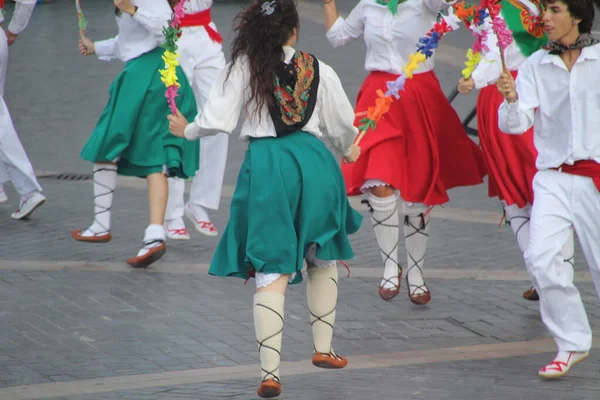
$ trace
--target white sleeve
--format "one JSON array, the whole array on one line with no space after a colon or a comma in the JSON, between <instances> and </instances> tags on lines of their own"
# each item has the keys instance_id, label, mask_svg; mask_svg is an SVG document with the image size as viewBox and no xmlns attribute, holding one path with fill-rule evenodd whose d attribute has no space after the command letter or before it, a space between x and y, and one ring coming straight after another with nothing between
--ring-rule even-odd
<instances>
[{"instance_id":1,"label":"white sleeve","mask_svg":"<svg viewBox=\"0 0 600 400\"><path fill-rule=\"evenodd\" d=\"M351 150L351 146L358 133L358 129L354 125L355 116L353 108L345 92L338 76L332 68L321 62L319 62L320 83L318 92L320 104L320 111L319 115L320 123L320 129L337 153L344 155L349 155Z\"/></svg>"},{"instance_id":2,"label":"white sleeve","mask_svg":"<svg viewBox=\"0 0 600 400\"><path fill-rule=\"evenodd\" d=\"M9 25L8 26L8 31L16 35L20 34L25 28L28 24L34 10L36 4L36 0L16 0L15 9Z\"/></svg>"},{"instance_id":3,"label":"white sleeve","mask_svg":"<svg viewBox=\"0 0 600 400\"><path fill-rule=\"evenodd\" d=\"M482 59L476 68L473 72L472 77L476 88L480 89L496 82L502 72L502 63L500 55L500 50L498 46L498 42L497 37L491 28L487 32L487 36L483 43L485 45L489 48L489 51L482 54Z\"/></svg>"},{"instance_id":4,"label":"white sleeve","mask_svg":"<svg viewBox=\"0 0 600 400\"><path fill-rule=\"evenodd\" d=\"M500 106L498 111L499 125L500 130L506 133L513 134L523 134L534 125L535 110L539 105L539 100L537 88L535 83L533 66L530 59L520 67L516 82L518 96L518 100L514 103L510 104L505 101Z\"/></svg>"},{"instance_id":5,"label":"white sleeve","mask_svg":"<svg viewBox=\"0 0 600 400\"><path fill-rule=\"evenodd\" d=\"M167 0L138 0L134 2L138 8L136 12L133 16L133 19L143 25L147 30L161 41L161 42L165 40L163 30L168 24L169 19L172 17L173 11L169 5Z\"/></svg>"},{"instance_id":6,"label":"white sleeve","mask_svg":"<svg viewBox=\"0 0 600 400\"><path fill-rule=\"evenodd\" d=\"M327 32L326 36L331 45L337 48L342 46L362 36L364 31L364 0L360 0L362 1L354 8L346 19L340 16L334 23Z\"/></svg>"},{"instance_id":7,"label":"white sleeve","mask_svg":"<svg viewBox=\"0 0 600 400\"><path fill-rule=\"evenodd\" d=\"M425 7L427 9L432 13L436 15L440 12L445 10L447 9L454 4L458 0L422 0Z\"/></svg>"},{"instance_id":8,"label":"white sleeve","mask_svg":"<svg viewBox=\"0 0 600 400\"><path fill-rule=\"evenodd\" d=\"M230 134L236 128L242 108L245 102L245 89L248 82L246 70L246 62L244 58L241 58L236 61L235 65L226 67L218 76L211 89L206 103L203 108L202 112L197 115L194 121L189 124L185 130L185 137L189 140L194 140L204 136L216 134L222 132ZM230 68L232 69L228 78L227 75Z\"/></svg>"},{"instance_id":9,"label":"white sleeve","mask_svg":"<svg viewBox=\"0 0 600 400\"><path fill-rule=\"evenodd\" d=\"M113 38L101 41L94 42L94 48L95 52L99 59L105 61L109 61L116 58L116 49L118 41L119 36L118 35Z\"/></svg>"}]
</instances>

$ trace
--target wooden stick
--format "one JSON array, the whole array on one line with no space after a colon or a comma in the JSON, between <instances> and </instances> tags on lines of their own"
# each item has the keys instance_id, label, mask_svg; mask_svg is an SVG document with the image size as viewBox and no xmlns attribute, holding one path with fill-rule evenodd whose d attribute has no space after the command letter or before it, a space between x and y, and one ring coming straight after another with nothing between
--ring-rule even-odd
<instances>
[{"instance_id":1,"label":"wooden stick","mask_svg":"<svg viewBox=\"0 0 600 400\"><path fill-rule=\"evenodd\" d=\"M360 132L357 138L354 143L354 144L358 146L360 142L363 138L367 132L367 129L361 131Z\"/></svg>"}]
</instances>

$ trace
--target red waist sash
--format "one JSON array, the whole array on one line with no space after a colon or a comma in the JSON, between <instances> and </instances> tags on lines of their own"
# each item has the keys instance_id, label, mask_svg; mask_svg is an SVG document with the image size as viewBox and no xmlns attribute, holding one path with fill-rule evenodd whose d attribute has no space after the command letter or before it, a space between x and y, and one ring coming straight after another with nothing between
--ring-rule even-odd
<instances>
[{"instance_id":1,"label":"red waist sash","mask_svg":"<svg viewBox=\"0 0 600 400\"><path fill-rule=\"evenodd\" d=\"M552 168L561 172L562 172L580 176L591 177L598 191L600 191L600 164L593 160L579 160L581 161L576 161L573 165L563 164L558 168Z\"/></svg>"},{"instance_id":2,"label":"red waist sash","mask_svg":"<svg viewBox=\"0 0 600 400\"><path fill-rule=\"evenodd\" d=\"M209 25L212 21L211 15L211 11L212 10L208 9L201 12L189 14L185 14L185 15L181 20L179 26L182 27L188 27L203 26L207 32L211 40L218 43L222 43L223 39L221 35L214 29Z\"/></svg>"}]
</instances>

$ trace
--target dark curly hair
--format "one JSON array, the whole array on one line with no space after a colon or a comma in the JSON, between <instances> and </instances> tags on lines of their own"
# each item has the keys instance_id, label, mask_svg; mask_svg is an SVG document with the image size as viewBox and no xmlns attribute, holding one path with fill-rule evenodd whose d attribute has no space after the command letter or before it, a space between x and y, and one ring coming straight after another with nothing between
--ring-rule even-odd
<instances>
[{"instance_id":1,"label":"dark curly hair","mask_svg":"<svg viewBox=\"0 0 600 400\"><path fill-rule=\"evenodd\" d=\"M600 0L543 0L544 5L560 2L564 3L572 17L582 20L578 25L580 33L590 33L592 30L595 13L594 3L600 9Z\"/></svg>"},{"instance_id":2,"label":"dark curly hair","mask_svg":"<svg viewBox=\"0 0 600 400\"><path fill-rule=\"evenodd\" d=\"M231 65L227 75L243 55L248 58L250 81L249 85L250 93L249 101L255 101L257 113L266 103L269 107L274 104L274 80L278 67L283 60L284 55L282 47L290 39L295 29L299 28L299 18L295 0L275 0L271 1L259 0L254 0L250 6L234 18L234 30L237 34L231 45ZM271 13L268 12L269 6L275 10Z\"/></svg>"}]
</instances>

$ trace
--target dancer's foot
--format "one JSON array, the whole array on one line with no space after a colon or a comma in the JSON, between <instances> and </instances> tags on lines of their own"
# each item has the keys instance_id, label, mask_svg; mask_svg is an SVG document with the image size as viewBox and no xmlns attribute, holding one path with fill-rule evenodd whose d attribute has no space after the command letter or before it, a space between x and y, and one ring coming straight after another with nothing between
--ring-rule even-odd
<instances>
[{"instance_id":1,"label":"dancer's foot","mask_svg":"<svg viewBox=\"0 0 600 400\"><path fill-rule=\"evenodd\" d=\"M131 258L126 261L131 267L136 268L144 268L159 260L166 252L166 246L163 240L152 240L144 243L144 247L139 251L136 257Z\"/></svg>"},{"instance_id":2,"label":"dancer's foot","mask_svg":"<svg viewBox=\"0 0 600 400\"><path fill-rule=\"evenodd\" d=\"M207 213L202 206L193 205L189 204L186 204L184 212L186 217L191 221L196 229L201 233L208 236L217 236L218 232L214 226L210 221L209 217Z\"/></svg>"},{"instance_id":3,"label":"dancer's foot","mask_svg":"<svg viewBox=\"0 0 600 400\"><path fill-rule=\"evenodd\" d=\"M386 301L392 300L394 298L399 294L400 288L400 284L402 277L403 271L402 267L398 264L397 270L397 274L389 278L383 277L380 283L379 288L379 294L382 299Z\"/></svg>"},{"instance_id":4,"label":"dancer's foot","mask_svg":"<svg viewBox=\"0 0 600 400\"><path fill-rule=\"evenodd\" d=\"M408 295L411 302L417 305L424 305L428 304L431 300L431 293L428 287L421 278L421 284L411 284L407 274L406 281L408 291Z\"/></svg>"},{"instance_id":5,"label":"dancer's foot","mask_svg":"<svg viewBox=\"0 0 600 400\"><path fill-rule=\"evenodd\" d=\"M530 288L523 293L523 298L530 301L539 301L539 295L534 286L531 286Z\"/></svg>"},{"instance_id":6,"label":"dancer's foot","mask_svg":"<svg viewBox=\"0 0 600 400\"><path fill-rule=\"evenodd\" d=\"M176 240L190 240L190 235L186 228L182 218L177 218L170 220L165 220L165 227L166 235L169 239Z\"/></svg>"},{"instance_id":7,"label":"dancer's foot","mask_svg":"<svg viewBox=\"0 0 600 400\"><path fill-rule=\"evenodd\" d=\"M322 353L315 353L312 358L312 364L320 368L331 369L340 369L345 367L348 363L347 358L340 356L336 354L332 350L332 352L328 354Z\"/></svg>"},{"instance_id":8,"label":"dancer's foot","mask_svg":"<svg viewBox=\"0 0 600 400\"><path fill-rule=\"evenodd\" d=\"M281 393L281 384L277 381L271 378L266 380L262 381L256 393L262 398L273 398L279 396Z\"/></svg>"},{"instance_id":9,"label":"dancer's foot","mask_svg":"<svg viewBox=\"0 0 600 400\"><path fill-rule=\"evenodd\" d=\"M21 197L21 203L19 209L15 212L11 214L11 218L17 220L25 219L29 217L32 213L46 201L46 197L39 192L36 192L31 195L27 197Z\"/></svg>"},{"instance_id":10,"label":"dancer's foot","mask_svg":"<svg viewBox=\"0 0 600 400\"><path fill-rule=\"evenodd\" d=\"M570 369L572 367L587 358L590 352L559 352L552 362L542 368L538 373L539 376L548 379L554 379L562 377L566 375Z\"/></svg>"}]
</instances>

